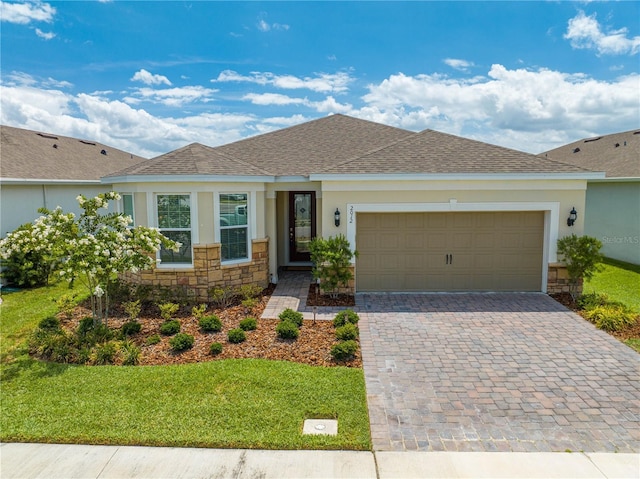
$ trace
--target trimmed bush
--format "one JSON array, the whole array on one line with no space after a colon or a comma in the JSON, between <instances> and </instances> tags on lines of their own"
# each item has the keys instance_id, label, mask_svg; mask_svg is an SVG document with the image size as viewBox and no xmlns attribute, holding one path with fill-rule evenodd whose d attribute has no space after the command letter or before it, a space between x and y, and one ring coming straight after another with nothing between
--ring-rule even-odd
<instances>
[{"instance_id":1,"label":"trimmed bush","mask_svg":"<svg viewBox=\"0 0 640 479\"><path fill-rule=\"evenodd\" d=\"M222 323L219 317L215 315L208 315L210 316L205 316L200 319L199 322L200 329L204 332L218 332L222 330Z\"/></svg>"},{"instance_id":2,"label":"trimmed bush","mask_svg":"<svg viewBox=\"0 0 640 479\"><path fill-rule=\"evenodd\" d=\"M596 327L605 331L618 331L632 325L636 322L637 316L634 312L625 306L620 304L611 303L601 306L596 306L584 312L585 317L590 321L594 323Z\"/></svg>"},{"instance_id":3,"label":"trimmed bush","mask_svg":"<svg viewBox=\"0 0 640 479\"><path fill-rule=\"evenodd\" d=\"M223 348L222 344L218 342L215 342L210 345L209 352L212 355L218 355L222 352Z\"/></svg>"},{"instance_id":4,"label":"trimmed bush","mask_svg":"<svg viewBox=\"0 0 640 479\"><path fill-rule=\"evenodd\" d=\"M44 318L39 322L38 327L39 328L43 330L47 330L52 331L60 329L60 321L55 317L52 316Z\"/></svg>"},{"instance_id":5,"label":"trimmed bush","mask_svg":"<svg viewBox=\"0 0 640 479\"><path fill-rule=\"evenodd\" d=\"M577 303L580 309L587 310L593 309L594 307L606 305L609 301L607 295L602 293L590 293L582 295L578 298Z\"/></svg>"},{"instance_id":6,"label":"trimmed bush","mask_svg":"<svg viewBox=\"0 0 640 479\"><path fill-rule=\"evenodd\" d=\"M348 309L337 313L333 321L334 327L338 327L343 326L348 323L357 324L360 318L353 310Z\"/></svg>"},{"instance_id":7,"label":"trimmed bush","mask_svg":"<svg viewBox=\"0 0 640 479\"><path fill-rule=\"evenodd\" d=\"M246 339L246 333L242 329L236 328L237 329L233 329L228 332L228 341L231 343L240 343L245 341Z\"/></svg>"},{"instance_id":8,"label":"trimmed bush","mask_svg":"<svg viewBox=\"0 0 640 479\"><path fill-rule=\"evenodd\" d=\"M358 349L358 343L353 340L349 340L338 343L331 348L331 356L337 361L344 361L349 360L353 358Z\"/></svg>"},{"instance_id":9,"label":"trimmed bush","mask_svg":"<svg viewBox=\"0 0 640 479\"><path fill-rule=\"evenodd\" d=\"M299 335L299 331L298 326L294 323L288 320L284 320L279 323L276 327L276 331L278 335L281 339L297 339Z\"/></svg>"},{"instance_id":10,"label":"trimmed bush","mask_svg":"<svg viewBox=\"0 0 640 479\"><path fill-rule=\"evenodd\" d=\"M80 338L84 338L88 333L94 329L94 321L92 317L83 317L80 321L76 329L76 333Z\"/></svg>"},{"instance_id":11,"label":"trimmed bush","mask_svg":"<svg viewBox=\"0 0 640 479\"><path fill-rule=\"evenodd\" d=\"M159 334L154 334L150 336L145 340L145 345L153 345L157 344L161 342L161 339Z\"/></svg>"},{"instance_id":12,"label":"trimmed bush","mask_svg":"<svg viewBox=\"0 0 640 479\"><path fill-rule=\"evenodd\" d=\"M288 308L280 313L279 318L282 321L288 321L294 323L299 329L303 324L303 314L299 312L293 310Z\"/></svg>"},{"instance_id":13,"label":"trimmed bush","mask_svg":"<svg viewBox=\"0 0 640 479\"><path fill-rule=\"evenodd\" d=\"M251 317L243 319L244 320L240 321L239 326L242 330L246 331L250 331L258 329L257 328L257 322L255 318L249 318Z\"/></svg>"},{"instance_id":14,"label":"trimmed bush","mask_svg":"<svg viewBox=\"0 0 640 479\"><path fill-rule=\"evenodd\" d=\"M160 328L160 333L164 335L173 335L179 332L181 328L180 322L177 320L168 320L163 323Z\"/></svg>"},{"instance_id":15,"label":"trimmed bush","mask_svg":"<svg viewBox=\"0 0 640 479\"><path fill-rule=\"evenodd\" d=\"M352 340L357 339L359 335L359 331L357 325L350 323L345 324L345 325L337 327L335 331L336 338L341 341Z\"/></svg>"},{"instance_id":16,"label":"trimmed bush","mask_svg":"<svg viewBox=\"0 0 640 479\"><path fill-rule=\"evenodd\" d=\"M184 333L178 333L168 341L173 351L178 352L184 351L193 347L194 341L194 336Z\"/></svg>"},{"instance_id":17,"label":"trimmed bush","mask_svg":"<svg viewBox=\"0 0 640 479\"><path fill-rule=\"evenodd\" d=\"M121 328L122 333L124 337L139 333L141 330L142 326L139 322L135 321L130 321L128 322L123 324Z\"/></svg>"}]
</instances>

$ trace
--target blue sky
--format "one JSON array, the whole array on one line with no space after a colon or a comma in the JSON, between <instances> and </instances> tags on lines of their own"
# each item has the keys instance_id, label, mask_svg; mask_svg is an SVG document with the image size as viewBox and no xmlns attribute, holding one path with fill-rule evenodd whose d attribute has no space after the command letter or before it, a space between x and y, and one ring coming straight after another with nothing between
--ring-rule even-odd
<instances>
[{"instance_id":1,"label":"blue sky","mask_svg":"<svg viewBox=\"0 0 640 479\"><path fill-rule=\"evenodd\" d=\"M585 137L640 128L640 2L230 2L184 1L23 2L1 1L0 118L2 124L98 141L150 158L193 142L214 146L335 113L341 113L416 131L429 128L535 153Z\"/></svg>"}]
</instances>

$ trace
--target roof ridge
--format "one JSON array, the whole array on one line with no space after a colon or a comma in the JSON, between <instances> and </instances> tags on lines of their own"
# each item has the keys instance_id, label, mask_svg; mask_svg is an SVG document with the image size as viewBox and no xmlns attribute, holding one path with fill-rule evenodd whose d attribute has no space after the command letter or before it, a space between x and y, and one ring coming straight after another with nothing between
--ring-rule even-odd
<instances>
[{"instance_id":1,"label":"roof ridge","mask_svg":"<svg viewBox=\"0 0 640 479\"><path fill-rule=\"evenodd\" d=\"M254 164L247 162L246 161L229 155L221 152L217 150L217 147L212 147L196 142L189 145L189 146L194 145L199 145L213 152L217 155L240 164L251 167L261 172L266 175L271 176L275 176L274 173L268 171Z\"/></svg>"}]
</instances>

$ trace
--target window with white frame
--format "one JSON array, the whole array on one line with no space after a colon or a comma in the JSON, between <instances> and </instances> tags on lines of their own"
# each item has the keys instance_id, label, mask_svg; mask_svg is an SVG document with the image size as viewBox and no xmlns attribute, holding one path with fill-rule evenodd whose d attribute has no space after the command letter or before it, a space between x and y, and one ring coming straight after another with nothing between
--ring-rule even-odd
<instances>
[{"instance_id":1,"label":"window with white frame","mask_svg":"<svg viewBox=\"0 0 640 479\"><path fill-rule=\"evenodd\" d=\"M191 199L189 194L157 194L156 199L157 224L162 234L168 238L181 244L178 252L162 248L159 254L161 262L165 264L180 263L192 263L192 241L191 218Z\"/></svg>"},{"instance_id":2,"label":"window with white frame","mask_svg":"<svg viewBox=\"0 0 640 479\"><path fill-rule=\"evenodd\" d=\"M121 212L126 216L131 216L131 221L128 226L135 226L134 205L133 194L124 193L120 195L121 197Z\"/></svg>"},{"instance_id":3,"label":"window with white frame","mask_svg":"<svg viewBox=\"0 0 640 479\"><path fill-rule=\"evenodd\" d=\"M222 248L222 261L231 261L249 259L249 224L248 220L249 214L248 193L225 193L219 195L219 221L220 241Z\"/></svg>"}]
</instances>

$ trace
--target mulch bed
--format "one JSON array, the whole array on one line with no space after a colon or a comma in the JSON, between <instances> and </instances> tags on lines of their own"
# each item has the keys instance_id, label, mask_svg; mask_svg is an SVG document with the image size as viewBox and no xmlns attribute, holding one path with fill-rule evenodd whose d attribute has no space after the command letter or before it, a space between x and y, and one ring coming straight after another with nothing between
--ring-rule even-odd
<instances>
[{"instance_id":1,"label":"mulch bed","mask_svg":"<svg viewBox=\"0 0 640 479\"><path fill-rule=\"evenodd\" d=\"M629 339L640 338L640 316L638 316L635 325L628 327L621 331L606 331L607 333L621 341L625 341ZM567 308L582 316L582 312L574 301L569 293L559 293L550 295L553 298Z\"/></svg>"},{"instance_id":2,"label":"mulch bed","mask_svg":"<svg viewBox=\"0 0 640 479\"><path fill-rule=\"evenodd\" d=\"M171 349L169 343L171 336L161 336L161 342L154 345L145 345L145 340L150 336L159 332L159 328L164 321L159 314L158 308L154 306L145 308L140 315L139 321L142 326L141 332L130 337L141 349L140 365L156 365L183 364L234 358L255 358L291 361L316 366L342 366L362 368L362 360L359 350L354 359L344 362L336 362L330 355L331 347L338 342L335 337L335 330L331 321L322 321L304 320L298 340L283 340L278 338L275 329L280 320L274 319L259 319L269 299L272 289L268 289L258 300L258 304L249 312L241 305L236 305L223 309L208 308L206 315L215 314L220 318L223 325L222 331L218 333L205 333L200 330L198 322L191 314L190 308L184 308L174 316L181 322L181 332L193 335L195 339L193 349L175 354ZM247 341L237 344L229 343L227 339L227 331L239 327L239 322L247 317L257 318L257 330L246 332ZM75 329L81 319L91 315L90 305L84 304L77 307L71 319L60 318L63 327L69 330ZM108 327L113 328L120 328L129 318L116 306L108 321ZM223 352L213 357L209 352L209 346L216 341L223 345Z\"/></svg>"},{"instance_id":3,"label":"mulch bed","mask_svg":"<svg viewBox=\"0 0 640 479\"><path fill-rule=\"evenodd\" d=\"M336 298L333 298L328 295L320 295L316 284L310 283L306 306L331 307L344 307L346 308L355 306L355 297L352 295L342 294L338 294Z\"/></svg>"}]
</instances>

